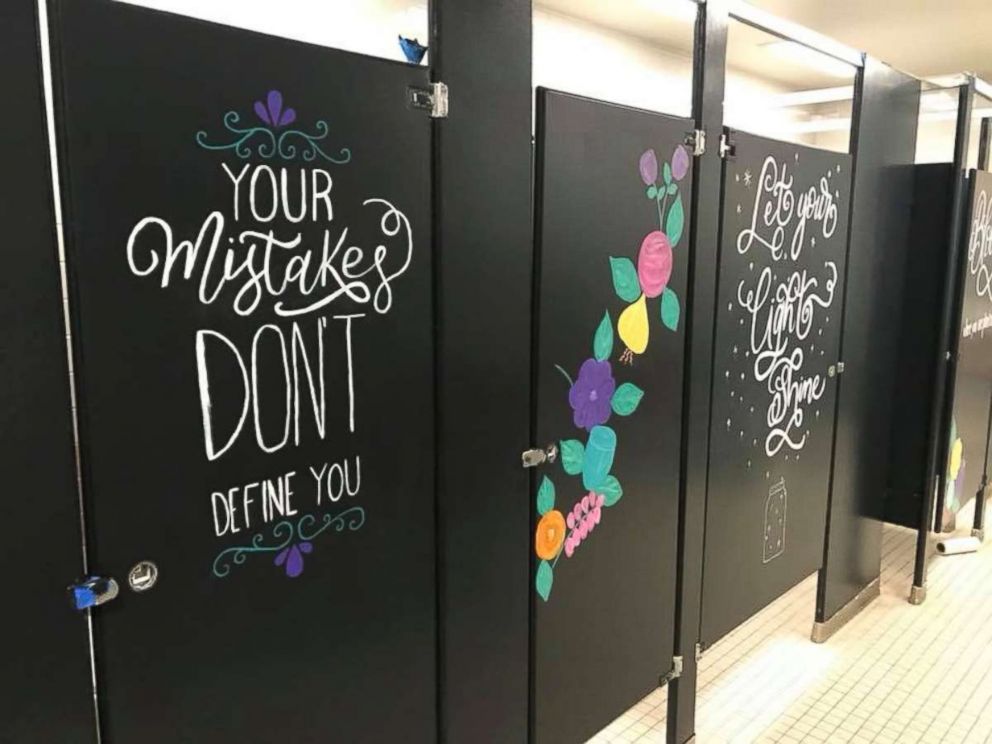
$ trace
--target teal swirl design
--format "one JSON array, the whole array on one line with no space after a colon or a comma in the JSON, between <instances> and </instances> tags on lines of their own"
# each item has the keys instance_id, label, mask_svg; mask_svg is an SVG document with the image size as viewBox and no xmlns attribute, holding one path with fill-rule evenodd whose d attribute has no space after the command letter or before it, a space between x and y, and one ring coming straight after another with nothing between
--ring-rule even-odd
<instances>
[{"instance_id":1,"label":"teal swirl design","mask_svg":"<svg viewBox=\"0 0 992 744\"><path fill-rule=\"evenodd\" d=\"M271 529L272 543L267 543L264 533L255 534L248 545L235 546L222 550L213 560L212 571L217 578L224 578L229 575L233 566L245 564L248 554L281 552L296 549L295 544L307 544L319 535L332 528L338 533L349 531L358 531L365 523L365 509L356 505L337 514L324 513L320 518L312 514L304 514L294 523L288 520L278 522Z\"/></svg>"},{"instance_id":2,"label":"teal swirl design","mask_svg":"<svg viewBox=\"0 0 992 744\"><path fill-rule=\"evenodd\" d=\"M211 142L209 134L204 130L197 131L195 137L196 144L204 149L212 151L232 151L240 158L247 159L253 155L266 159L277 157L288 162L300 157L307 162L313 162L319 157L331 163L340 165L347 164L351 159L351 150L343 146L335 157L322 149L319 143L327 138L329 131L328 123L322 119L316 122L316 132L311 134L298 129L286 129L277 136L273 128L268 126L240 127L240 115L234 110L227 112L222 119L224 127L236 137L230 141L222 143Z\"/></svg>"},{"instance_id":3,"label":"teal swirl design","mask_svg":"<svg viewBox=\"0 0 992 744\"><path fill-rule=\"evenodd\" d=\"M277 150L280 157L287 160L292 160L296 158L298 150L297 145L286 141L295 137L302 138L305 142L301 154L304 161L313 162L319 156L332 163L342 165L351 161L351 150L345 146L339 150L339 157L335 158L324 151L316 142L326 139L329 130L327 123L323 120L318 120L315 125L317 129L317 134L308 134L299 130L286 130L279 137L277 143Z\"/></svg>"},{"instance_id":4,"label":"teal swirl design","mask_svg":"<svg viewBox=\"0 0 992 744\"><path fill-rule=\"evenodd\" d=\"M255 146L254 152L263 158L270 159L275 155L278 149L276 137L270 128L263 126L257 126L245 128L239 128L240 116L236 111L228 111L223 118L223 123L226 129L238 136L233 141L222 144L212 144L207 141L209 135L203 129L197 132L195 138L198 145L207 150L218 151L233 150L241 159L246 159L253 154L253 149L250 143L257 135L261 135L261 142Z\"/></svg>"},{"instance_id":5,"label":"teal swirl design","mask_svg":"<svg viewBox=\"0 0 992 744\"><path fill-rule=\"evenodd\" d=\"M343 532L346 528L350 531L356 531L364 525L365 519L364 508L355 506L348 509L336 515L324 514L321 520L321 524L314 532L308 532L315 524L317 520L313 515L304 515L297 524L297 533L302 541L310 541L328 529L333 526L338 533Z\"/></svg>"},{"instance_id":6,"label":"teal swirl design","mask_svg":"<svg viewBox=\"0 0 992 744\"><path fill-rule=\"evenodd\" d=\"M277 540L281 539L282 543L271 545L264 545L265 536L261 533L254 534L250 545L227 548L217 555L213 563L213 574L219 578L223 578L230 574L232 565L241 565L245 563L248 553L276 552L285 548L294 540L294 525L287 521L281 521L272 528L272 536Z\"/></svg>"}]
</instances>

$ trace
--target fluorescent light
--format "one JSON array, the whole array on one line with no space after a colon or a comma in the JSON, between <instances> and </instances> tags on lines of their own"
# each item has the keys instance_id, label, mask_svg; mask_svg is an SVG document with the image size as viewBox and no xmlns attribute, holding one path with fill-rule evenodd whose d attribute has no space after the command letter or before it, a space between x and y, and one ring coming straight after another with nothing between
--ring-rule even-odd
<instances>
[{"instance_id":1,"label":"fluorescent light","mask_svg":"<svg viewBox=\"0 0 992 744\"><path fill-rule=\"evenodd\" d=\"M675 20L690 22L694 22L697 16L698 5L694 0L639 0L640 5L650 10Z\"/></svg>"},{"instance_id":2,"label":"fluorescent light","mask_svg":"<svg viewBox=\"0 0 992 744\"><path fill-rule=\"evenodd\" d=\"M851 79L855 71L854 67L846 63L796 42L783 40L760 45L784 60L805 66L823 74L838 78Z\"/></svg>"}]
</instances>

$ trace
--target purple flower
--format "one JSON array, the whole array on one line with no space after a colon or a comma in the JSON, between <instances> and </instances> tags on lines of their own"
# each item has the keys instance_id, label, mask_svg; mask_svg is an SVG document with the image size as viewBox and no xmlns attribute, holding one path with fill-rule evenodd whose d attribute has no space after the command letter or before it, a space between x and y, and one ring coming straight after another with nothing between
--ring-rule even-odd
<instances>
[{"instance_id":1,"label":"purple flower","mask_svg":"<svg viewBox=\"0 0 992 744\"><path fill-rule=\"evenodd\" d=\"M273 90L268 93L265 105L260 101L255 101L254 106L254 111L263 122L273 127L278 127L285 126L292 123L296 118L296 113L294 109L290 108L283 109L283 100L281 92L277 90Z\"/></svg>"},{"instance_id":2,"label":"purple flower","mask_svg":"<svg viewBox=\"0 0 992 744\"><path fill-rule=\"evenodd\" d=\"M653 184L657 181L658 173L658 163L656 154L653 149L649 149L642 154L639 161L639 168L641 177L644 184L649 186Z\"/></svg>"},{"instance_id":3,"label":"purple flower","mask_svg":"<svg viewBox=\"0 0 992 744\"><path fill-rule=\"evenodd\" d=\"M295 578L303 572L304 566L303 553L310 554L314 548L310 542L302 542L285 548L276 555L274 562L276 566L285 566L286 575L291 578Z\"/></svg>"},{"instance_id":4,"label":"purple flower","mask_svg":"<svg viewBox=\"0 0 992 744\"><path fill-rule=\"evenodd\" d=\"M611 400L616 387L609 361L598 361L592 357L581 364L578 377L569 390L569 402L574 412L573 420L576 426L589 430L595 426L603 424L609 419L611 412Z\"/></svg>"},{"instance_id":5,"label":"purple flower","mask_svg":"<svg viewBox=\"0 0 992 744\"><path fill-rule=\"evenodd\" d=\"M690 161L688 153L686 149L683 145L678 145L675 150L672 157L671 166L673 175L676 180L681 180L688 172Z\"/></svg>"}]
</instances>

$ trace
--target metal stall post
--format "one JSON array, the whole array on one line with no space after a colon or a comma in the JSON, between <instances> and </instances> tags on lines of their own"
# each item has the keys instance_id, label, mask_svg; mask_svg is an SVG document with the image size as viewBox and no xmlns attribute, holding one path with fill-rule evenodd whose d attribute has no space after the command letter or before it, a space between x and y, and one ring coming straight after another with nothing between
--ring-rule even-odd
<instances>
[{"instance_id":1,"label":"metal stall post","mask_svg":"<svg viewBox=\"0 0 992 744\"><path fill-rule=\"evenodd\" d=\"M980 488L976 494L973 524L971 535L984 542L984 528L988 480L986 472L983 476ZM978 159L977 166L979 170L988 170L990 162L990 146L992 146L992 117L984 117L981 121L978 148ZM989 452L989 444L992 439L992 400L990 400L986 438L985 462L988 462Z\"/></svg>"},{"instance_id":2,"label":"metal stall post","mask_svg":"<svg viewBox=\"0 0 992 744\"><path fill-rule=\"evenodd\" d=\"M961 248L961 222L965 198L965 179L972 112L975 94L975 82L973 78L959 87L959 102L956 126L950 225L947 264L949 268L945 282L939 327L940 331L931 417L925 485L921 508L917 538L913 580L909 600L910 604L921 604L926 599L926 574L930 532L933 526L933 514L943 508L946 484L941 476L949 445L949 433L954 391L954 376L959 335L955 330L960 310L960 273L957 269Z\"/></svg>"},{"instance_id":3,"label":"metal stall post","mask_svg":"<svg viewBox=\"0 0 992 744\"><path fill-rule=\"evenodd\" d=\"M684 392L686 403L682 434L684 442L679 517L675 654L683 662L681 675L669 682L667 740L679 744L694 739L698 644L701 610L702 570L706 504L716 291L722 169L720 146L723 121L727 45L728 7L726 0L708 0L699 4L694 48L693 113L698 131L705 134L705 151L696 159L690 229L692 254L689 282L690 321L687 326L687 363Z\"/></svg>"}]
</instances>

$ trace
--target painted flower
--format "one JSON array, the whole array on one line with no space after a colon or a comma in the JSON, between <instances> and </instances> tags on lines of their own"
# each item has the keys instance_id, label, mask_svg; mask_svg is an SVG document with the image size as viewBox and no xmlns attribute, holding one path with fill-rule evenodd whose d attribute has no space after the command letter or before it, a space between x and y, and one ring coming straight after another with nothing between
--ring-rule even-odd
<instances>
[{"instance_id":1,"label":"painted flower","mask_svg":"<svg viewBox=\"0 0 992 744\"><path fill-rule=\"evenodd\" d=\"M688 171L690 163L690 159L686 148L682 145L678 145L673 154L671 162L672 174L676 180L680 180L685 177Z\"/></svg>"},{"instance_id":2,"label":"painted flower","mask_svg":"<svg viewBox=\"0 0 992 744\"><path fill-rule=\"evenodd\" d=\"M564 551L567 558L571 557L577 548L589 535L600 521L605 500L605 496L590 491L571 510L566 520L566 525L570 531L564 542Z\"/></svg>"},{"instance_id":3,"label":"painted flower","mask_svg":"<svg viewBox=\"0 0 992 744\"><path fill-rule=\"evenodd\" d=\"M543 515L537 526L535 537L535 551L539 558L546 560L551 560L557 556L565 539L566 527L565 519L559 510L551 510Z\"/></svg>"},{"instance_id":4,"label":"painted flower","mask_svg":"<svg viewBox=\"0 0 992 744\"><path fill-rule=\"evenodd\" d=\"M576 426L588 430L607 421L611 413L611 401L616 385L609 360L599 361L590 357L580 367L578 378L572 385L569 391L569 402L574 412L573 419Z\"/></svg>"},{"instance_id":5,"label":"painted flower","mask_svg":"<svg viewBox=\"0 0 992 744\"><path fill-rule=\"evenodd\" d=\"M649 149L642 154L639 161L639 169L642 180L646 186L654 185L657 180L658 174L658 163L656 154L653 149Z\"/></svg>"},{"instance_id":6,"label":"painted flower","mask_svg":"<svg viewBox=\"0 0 992 744\"><path fill-rule=\"evenodd\" d=\"M314 548L310 542L301 542L285 548L276 555L274 562L276 566L285 566L286 575L291 578L295 578L303 572L304 566L303 554L310 554Z\"/></svg>"},{"instance_id":7,"label":"painted flower","mask_svg":"<svg viewBox=\"0 0 992 744\"><path fill-rule=\"evenodd\" d=\"M277 90L273 90L268 93L265 104L261 101L255 101L254 106L255 113L263 122L272 127L281 127L291 124L296 118L296 111L291 108L283 108L283 100L281 92Z\"/></svg>"}]
</instances>

